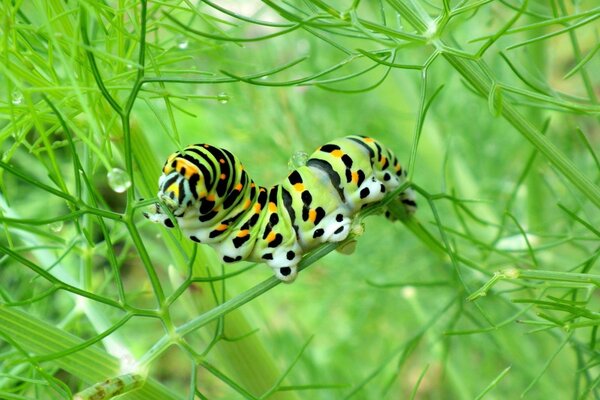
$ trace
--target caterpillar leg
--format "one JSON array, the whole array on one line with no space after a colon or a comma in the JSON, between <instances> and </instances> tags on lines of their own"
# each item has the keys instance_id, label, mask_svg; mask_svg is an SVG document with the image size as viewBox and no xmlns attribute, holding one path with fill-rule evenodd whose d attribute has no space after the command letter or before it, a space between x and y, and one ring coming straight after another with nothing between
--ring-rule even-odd
<instances>
[{"instance_id":1,"label":"caterpillar leg","mask_svg":"<svg viewBox=\"0 0 600 400\"><path fill-rule=\"evenodd\" d=\"M324 217L313 229L309 239L318 242L316 243L335 242L339 242L345 240L350 232L352 223L352 219L339 212L334 212Z\"/></svg>"},{"instance_id":2,"label":"caterpillar leg","mask_svg":"<svg viewBox=\"0 0 600 400\"><path fill-rule=\"evenodd\" d=\"M289 265L291 266L277 267L272 267L275 276L280 280L285 283L292 283L296 279L297 275L297 265Z\"/></svg>"},{"instance_id":3,"label":"caterpillar leg","mask_svg":"<svg viewBox=\"0 0 600 400\"><path fill-rule=\"evenodd\" d=\"M396 201L400 203L404 209L407 217L412 215L416 212L417 208L417 204L415 200L415 196L414 192L410 188L405 191L401 193ZM392 221L396 221L398 218L387 209L385 212L385 217Z\"/></svg>"},{"instance_id":4,"label":"caterpillar leg","mask_svg":"<svg viewBox=\"0 0 600 400\"><path fill-rule=\"evenodd\" d=\"M150 207L149 211L143 212L143 216L153 223L157 223L162 225L168 228L172 228L175 226L172 220L167 215L162 212L158 203Z\"/></svg>"}]
</instances>

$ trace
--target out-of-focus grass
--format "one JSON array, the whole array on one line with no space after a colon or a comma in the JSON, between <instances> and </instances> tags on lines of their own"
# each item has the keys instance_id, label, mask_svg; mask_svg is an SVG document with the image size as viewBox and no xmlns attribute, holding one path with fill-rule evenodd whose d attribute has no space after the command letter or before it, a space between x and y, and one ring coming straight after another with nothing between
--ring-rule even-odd
<instances>
[{"instance_id":1,"label":"out-of-focus grass","mask_svg":"<svg viewBox=\"0 0 600 400\"><path fill-rule=\"evenodd\" d=\"M2 8L1 201L0 276L2 352L1 396L8 398L62 397L110 377L132 370L150 376L147 384L130 398L193 398L219 398L259 397L274 388L281 398L517 398L597 398L597 259L599 255L599 151L598 10L593 1L569 2L353 2L312 2L149 3L145 20L142 5L128 3L4 2ZM232 150L261 185L275 184L288 174L288 159L297 151L310 151L331 139L353 133L372 135L388 145L408 167L419 194L418 218L405 226L377 217L368 218L354 254L346 256L333 252L321 257L291 285L274 285L268 269L260 265L224 281L192 282L196 278L242 270L245 265L220 267L212 251L148 223L140 217L138 198L153 196L161 162L177 147L202 141ZM134 188L120 194L112 190L106 175L114 167L132 176ZM55 347L43 347L35 332L57 337ZM240 312L225 314L243 303Z\"/></svg>"}]
</instances>

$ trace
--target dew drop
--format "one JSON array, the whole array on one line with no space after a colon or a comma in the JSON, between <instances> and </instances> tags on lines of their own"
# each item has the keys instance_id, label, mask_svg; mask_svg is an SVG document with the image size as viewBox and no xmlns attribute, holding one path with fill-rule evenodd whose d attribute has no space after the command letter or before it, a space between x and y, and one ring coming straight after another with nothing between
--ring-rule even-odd
<instances>
[{"instance_id":1,"label":"dew drop","mask_svg":"<svg viewBox=\"0 0 600 400\"><path fill-rule=\"evenodd\" d=\"M64 223L63 221L57 221L50 223L48 226L51 231L55 233L58 233L63 229Z\"/></svg>"},{"instance_id":2,"label":"dew drop","mask_svg":"<svg viewBox=\"0 0 600 400\"><path fill-rule=\"evenodd\" d=\"M307 153L303 151L296 151L289 160L288 163L288 169L293 170L306 165L307 162L309 157L308 153Z\"/></svg>"},{"instance_id":3,"label":"dew drop","mask_svg":"<svg viewBox=\"0 0 600 400\"><path fill-rule=\"evenodd\" d=\"M230 99L229 95L225 92L220 92L217 96L216 98L218 102L222 104L226 104L228 103Z\"/></svg>"},{"instance_id":4,"label":"dew drop","mask_svg":"<svg viewBox=\"0 0 600 400\"><path fill-rule=\"evenodd\" d=\"M13 105L18 105L22 103L23 99L23 93L16 89L14 89L11 94L12 102Z\"/></svg>"},{"instance_id":5,"label":"dew drop","mask_svg":"<svg viewBox=\"0 0 600 400\"><path fill-rule=\"evenodd\" d=\"M184 41L179 42L177 46L179 49L184 50L188 48L189 42L186 40L182 40Z\"/></svg>"},{"instance_id":6,"label":"dew drop","mask_svg":"<svg viewBox=\"0 0 600 400\"><path fill-rule=\"evenodd\" d=\"M113 168L108 172L107 177L109 186L117 193L122 193L126 191L131 185L131 181L127 173L123 170L119 168Z\"/></svg>"}]
</instances>

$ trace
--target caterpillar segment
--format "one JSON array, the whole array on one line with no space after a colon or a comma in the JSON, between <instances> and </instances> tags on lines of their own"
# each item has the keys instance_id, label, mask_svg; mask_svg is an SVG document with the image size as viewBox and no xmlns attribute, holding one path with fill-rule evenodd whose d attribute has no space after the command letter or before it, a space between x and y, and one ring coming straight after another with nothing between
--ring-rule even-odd
<instances>
[{"instance_id":1,"label":"caterpillar segment","mask_svg":"<svg viewBox=\"0 0 600 400\"><path fill-rule=\"evenodd\" d=\"M267 188L256 185L237 158L227 150L204 144L191 145L169 156L163 168L159 183L158 197L170 212L164 212L158 203L143 215L153 222L172 228L176 225L170 218L169 213L177 220L177 225L185 235L195 242L212 245L226 264L243 260L266 263L272 268L277 278L285 282L293 282L297 275L297 265L304 254L322 243L343 241L349 234L353 218L361 208L382 200L387 193L399 187L406 180L406 174L391 151L372 138L360 136L348 136L328 143L317 149L308 159L305 165L295 169L280 184ZM408 188L397 199L411 215L416 209L414 194Z\"/></svg>"}]
</instances>

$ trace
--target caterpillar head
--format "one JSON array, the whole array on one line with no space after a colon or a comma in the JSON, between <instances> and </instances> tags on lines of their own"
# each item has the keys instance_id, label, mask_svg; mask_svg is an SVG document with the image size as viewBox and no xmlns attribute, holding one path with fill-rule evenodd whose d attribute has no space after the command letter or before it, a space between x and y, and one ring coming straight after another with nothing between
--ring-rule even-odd
<instances>
[{"instance_id":1,"label":"caterpillar head","mask_svg":"<svg viewBox=\"0 0 600 400\"><path fill-rule=\"evenodd\" d=\"M203 180L200 172L197 166L178 152L171 155L168 159L163 168L163 172L159 179L159 190L157 196L170 211L176 216L182 215L186 208L195 203L197 199L196 195L198 192L198 184Z\"/></svg>"}]
</instances>

